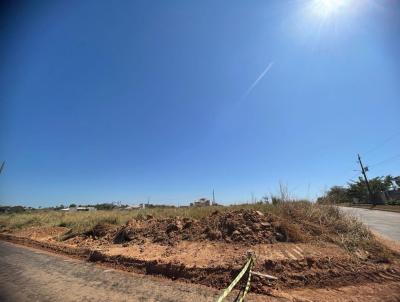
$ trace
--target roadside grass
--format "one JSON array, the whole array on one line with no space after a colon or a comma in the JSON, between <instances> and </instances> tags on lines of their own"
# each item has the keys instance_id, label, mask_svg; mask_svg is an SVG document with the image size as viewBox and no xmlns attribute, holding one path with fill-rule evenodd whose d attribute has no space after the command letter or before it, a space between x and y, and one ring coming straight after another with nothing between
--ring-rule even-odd
<instances>
[{"instance_id":1,"label":"roadside grass","mask_svg":"<svg viewBox=\"0 0 400 302\"><path fill-rule=\"evenodd\" d=\"M159 208L140 209L128 211L124 210L102 210L90 212L72 212L50 211L35 211L22 213L4 214L0 214L0 227L12 230L17 229L21 229L31 227L52 227L61 226L73 229L75 233L83 233L91 230L96 224L105 223L116 225L120 225L125 223L131 219L140 219L150 215L156 218L171 218L176 217L200 219L210 214L215 211L228 211L246 208L258 210L265 212L273 212L275 207L271 205L255 205L241 205L224 207L224 206L199 207Z\"/></svg>"},{"instance_id":2,"label":"roadside grass","mask_svg":"<svg viewBox=\"0 0 400 302\"><path fill-rule=\"evenodd\" d=\"M292 203L282 203L280 207L281 215L289 230L297 230L288 235L295 238L293 241L304 241L330 242L340 246L349 252L354 252L361 250L372 252L377 255L383 256L387 256L384 248L378 243L370 230L363 223L353 216L347 215L340 211L338 207L327 205L322 205L305 202Z\"/></svg>"},{"instance_id":3,"label":"roadside grass","mask_svg":"<svg viewBox=\"0 0 400 302\"><path fill-rule=\"evenodd\" d=\"M10 230L10 231L32 227L65 227L71 229L63 239L90 232L98 224L122 225L131 219L141 219L149 215L155 218L171 218L176 217L200 219L216 211L222 212L243 209L250 209L259 211L267 215L274 216L279 223L278 230L284 234L289 242L335 243L351 253L361 250L365 251L376 256L377 261L384 261L388 258L390 253L378 242L368 228L355 218L342 213L337 207L317 204L306 201L284 201L276 200L275 204L249 204L226 206L196 207L162 208L141 209L130 211L116 210L106 211L84 212L36 211L28 213L8 214L0 214L0 230Z\"/></svg>"}]
</instances>

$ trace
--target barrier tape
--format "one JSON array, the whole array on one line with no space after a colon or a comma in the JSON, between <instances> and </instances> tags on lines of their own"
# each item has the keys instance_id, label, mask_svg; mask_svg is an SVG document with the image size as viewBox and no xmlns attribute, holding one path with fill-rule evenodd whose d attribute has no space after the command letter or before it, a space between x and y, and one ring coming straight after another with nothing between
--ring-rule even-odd
<instances>
[{"instance_id":1,"label":"barrier tape","mask_svg":"<svg viewBox=\"0 0 400 302\"><path fill-rule=\"evenodd\" d=\"M243 302L244 299L250 288L252 272L252 268L254 264L254 262L252 261L249 268L248 273L248 278L246 286L244 291L241 297L238 301L239 302Z\"/></svg>"},{"instance_id":2,"label":"barrier tape","mask_svg":"<svg viewBox=\"0 0 400 302\"><path fill-rule=\"evenodd\" d=\"M252 256L251 255L241 271L227 288L226 288L218 299L217 302L222 302L232 290L235 286L241 279L247 271L249 272L248 283L247 281L246 289L242 296L240 301L243 301L243 299L247 292L250 286L251 273L251 269L254 260Z\"/></svg>"}]
</instances>

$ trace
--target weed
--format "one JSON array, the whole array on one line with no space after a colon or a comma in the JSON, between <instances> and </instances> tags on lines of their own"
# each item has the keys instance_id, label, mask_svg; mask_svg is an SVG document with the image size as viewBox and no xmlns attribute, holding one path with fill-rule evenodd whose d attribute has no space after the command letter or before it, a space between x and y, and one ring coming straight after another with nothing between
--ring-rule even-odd
<instances>
[{"instance_id":1,"label":"weed","mask_svg":"<svg viewBox=\"0 0 400 302\"><path fill-rule=\"evenodd\" d=\"M271 204L260 203L229 206L163 208L142 209L131 211L116 210L89 212L78 212L40 211L28 213L0 214L0 225L8 229L21 229L31 227L47 227L62 226L70 229L63 239L69 238L77 235L91 233L98 224L121 225L132 219L144 218L149 215L155 218L171 218L175 217L199 219L209 215L215 211L223 212L241 209L253 209L275 217L274 221L279 221L279 229L288 242L326 242L335 243L351 253L361 249L370 252L384 260L387 255L385 250L376 240L368 228L355 218L343 214L337 207L312 203L305 201L285 201L289 195L282 191L281 198L277 198L278 202Z\"/></svg>"}]
</instances>

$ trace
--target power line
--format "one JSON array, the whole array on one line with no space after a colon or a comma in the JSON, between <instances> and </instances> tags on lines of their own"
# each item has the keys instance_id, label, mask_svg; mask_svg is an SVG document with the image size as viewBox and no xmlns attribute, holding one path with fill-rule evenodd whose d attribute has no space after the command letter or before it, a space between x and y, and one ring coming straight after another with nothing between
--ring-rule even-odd
<instances>
[{"instance_id":1,"label":"power line","mask_svg":"<svg viewBox=\"0 0 400 302\"><path fill-rule=\"evenodd\" d=\"M394 156L379 162L371 165L368 166L370 167L374 167L388 162L398 159L396 158L400 158L400 154Z\"/></svg>"},{"instance_id":2,"label":"power line","mask_svg":"<svg viewBox=\"0 0 400 302\"><path fill-rule=\"evenodd\" d=\"M357 177L357 180L360 176L361 171L359 171L355 174L348 180L353 181L355 181L353 179Z\"/></svg>"},{"instance_id":3,"label":"power line","mask_svg":"<svg viewBox=\"0 0 400 302\"><path fill-rule=\"evenodd\" d=\"M377 145L371 149L364 153L364 155L370 154L371 153L377 150L392 140L399 135L400 135L400 131L399 131L395 133L386 139L381 143Z\"/></svg>"}]
</instances>

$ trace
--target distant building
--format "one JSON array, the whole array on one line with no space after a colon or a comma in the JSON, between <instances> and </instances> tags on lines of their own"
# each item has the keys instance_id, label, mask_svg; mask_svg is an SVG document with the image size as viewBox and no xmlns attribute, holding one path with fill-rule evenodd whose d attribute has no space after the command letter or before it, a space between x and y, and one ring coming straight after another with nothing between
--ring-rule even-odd
<instances>
[{"instance_id":1,"label":"distant building","mask_svg":"<svg viewBox=\"0 0 400 302\"><path fill-rule=\"evenodd\" d=\"M79 211L96 211L98 210L94 207L93 207L87 206L89 207L77 207L76 210Z\"/></svg>"},{"instance_id":2,"label":"distant building","mask_svg":"<svg viewBox=\"0 0 400 302\"><path fill-rule=\"evenodd\" d=\"M366 203L379 204L383 204L394 201L400 200L400 189L395 189L393 190L383 191L372 194L372 200ZM358 203L363 203L360 201L358 201Z\"/></svg>"},{"instance_id":3,"label":"distant building","mask_svg":"<svg viewBox=\"0 0 400 302\"><path fill-rule=\"evenodd\" d=\"M190 206L199 207L211 206L212 204L210 200L205 198L202 198L198 199L199 200L192 202L194 203L190 203Z\"/></svg>"},{"instance_id":4,"label":"distant building","mask_svg":"<svg viewBox=\"0 0 400 302\"><path fill-rule=\"evenodd\" d=\"M397 190L391 190L379 193L380 195L380 200L383 200L381 201L386 202L400 200L400 189L395 189Z\"/></svg>"},{"instance_id":5,"label":"distant building","mask_svg":"<svg viewBox=\"0 0 400 302\"><path fill-rule=\"evenodd\" d=\"M98 210L94 207L70 207L68 208L64 208L60 210L66 212L85 211L96 211Z\"/></svg>"},{"instance_id":6,"label":"distant building","mask_svg":"<svg viewBox=\"0 0 400 302\"><path fill-rule=\"evenodd\" d=\"M136 210L141 208L144 206L141 204L137 205L131 205L127 207L121 209L126 210Z\"/></svg>"},{"instance_id":7,"label":"distant building","mask_svg":"<svg viewBox=\"0 0 400 302\"><path fill-rule=\"evenodd\" d=\"M67 207L69 208L65 208L61 209L61 211L66 212L73 212L77 211L77 207Z\"/></svg>"}]
</instances>

